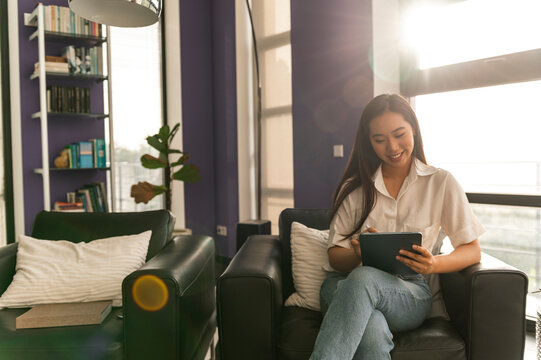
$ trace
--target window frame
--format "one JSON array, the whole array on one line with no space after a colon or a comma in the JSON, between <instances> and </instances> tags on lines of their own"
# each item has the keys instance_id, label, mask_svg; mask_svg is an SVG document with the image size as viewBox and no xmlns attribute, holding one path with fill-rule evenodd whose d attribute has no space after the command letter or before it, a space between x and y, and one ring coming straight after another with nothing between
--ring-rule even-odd
<instances>
[{"instance_id":1,"label":"window frame","mask_svg":"<svg viewBox=\"0 0 541 360\"><path fill-rule=\"evenodd\" d=\"M0 76L1 95L2 127L3 134L10 135L3 137L4 169L4 198L5 210L6 232L6 244L15 243L15 228L14 207L13 184L12 150L11 121L11 110L9 66L9 35L8 12L8 1L0 2L0 52L2 68Z\"/></svg>"},{"instance_id":2,"label":"window frame","mask_svg":"<svg viewBox=\"0 0 541 360\"><path fill-rule=\"evenodd\" d=\"M285 46L291 46L291 27L287 30L268 35L262 34L265 23L268 20L265 15L263 2L255 5L252 1L252 13L254 18L257 41L257 48L259 60L259 69L263 83L265 79L264 73L266 68L265 55L269 52ZM294 186L287 188L272 186L265 183L262 175L266 170L268 173L268 166L264 151L261 147L258 155L259 163L258 167L260 183L259 192L260 210L263 218L268 217L269 205L264 210L264 204L268 204L268 198L277 198L294 202ZM261 89L261 117L258 125L260 133L257 135L256 144L263 141L264 137L270 136L264 133L264 124L269 121L273 121L272 117L285 116L290 116L292 120L292 103L281 105L267 105L264 99L264 94L268 89L264 83ZM277 221L270 219L273 225L271 231L274 234L277 230Z\"/></svg>"},{"instance_id":3,"label":"window frame","mask_svg":"<svg viewBox=\"0 0 541 360\"><path fill-rule=\"evenodd\" d=\"M400 52L400 93L407 98L412 98L416 96L437 93L533 81L541 80L541 48L479 59L436 67L424 69L419 69L419 62L414 52L403 47ZM523 206L541 208L541 195L527 195L503 193L481 193L465 192L471 203L493 205ZM404 14L404 3L400 14Z\"/></svg>"}]
</instances>

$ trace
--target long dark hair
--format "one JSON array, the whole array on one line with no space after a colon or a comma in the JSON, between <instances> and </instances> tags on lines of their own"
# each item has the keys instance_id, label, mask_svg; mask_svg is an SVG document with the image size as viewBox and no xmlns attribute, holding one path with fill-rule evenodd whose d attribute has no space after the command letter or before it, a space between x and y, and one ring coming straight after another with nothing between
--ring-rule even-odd
<instances>
[{"instance_id":1,"label":"long dark hair","mask_svg":"<svg viewBox=\"0 0 541 360\"><path fill-rule=\"evenodd\" d=\"M384 94L376 97L369 102L362 113L353 148L343 175L333 195L333 200L331 208L329 221L332 220L345 198L353 191L360 186L363 193L362 213L359 221L348 234L340 234L347 238L357 233L376 204L376 191L372 177L382 162L373 149L369 137L369 125L372 120L387 111L400 114L412 126L414 137L414 147L412 156L417 158L426 164L422 140L417 117L407 100L398 94Z\"/></svg>"}]
</instances>

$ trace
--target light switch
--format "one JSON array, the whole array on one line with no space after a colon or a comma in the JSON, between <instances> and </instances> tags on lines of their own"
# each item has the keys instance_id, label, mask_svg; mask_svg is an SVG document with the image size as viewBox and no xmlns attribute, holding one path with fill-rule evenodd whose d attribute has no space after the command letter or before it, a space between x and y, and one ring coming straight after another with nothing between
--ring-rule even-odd
<instances>
[{"instance_id":1,"label":"light switch","mask_svg":"<svg viewBox=\"0 0 541 360\"><path fill-rule=\"evenodd\" d=\"M333 148L333 156L339 158L343 157L343 145L339 144L341 145L334 145Z\"/></svg>"}]
</instances>

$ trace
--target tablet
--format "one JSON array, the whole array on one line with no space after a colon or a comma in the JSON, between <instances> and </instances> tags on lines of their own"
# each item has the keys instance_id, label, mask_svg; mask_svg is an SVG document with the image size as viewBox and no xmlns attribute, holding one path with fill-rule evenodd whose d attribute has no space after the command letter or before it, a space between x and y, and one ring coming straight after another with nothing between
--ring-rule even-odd
<instances>
[{"instance_id":1,"label":"tablet","mask_svg":"<svg viewBox=\"0 0 541 360\"><path fill-rule=\"evenodd\" d=\"M411 250L413 244L421 245L422 235L420 232L397 232L393 233L385 232L377 233L361 233L359 239L361 251L362 262L363 266L371 266L395 275L406 276L416 275L417 273L396 259L400 249Z\"/></svg>"}]
</instances>

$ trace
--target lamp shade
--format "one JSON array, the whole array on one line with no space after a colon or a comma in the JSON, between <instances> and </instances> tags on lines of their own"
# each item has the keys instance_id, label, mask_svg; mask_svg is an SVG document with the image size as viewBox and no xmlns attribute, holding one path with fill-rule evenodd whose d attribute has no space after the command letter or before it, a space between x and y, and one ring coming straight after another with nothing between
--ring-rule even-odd
<instances>
[{"instance_id":1,"label":"lamp shade","mask_svg":"<svg viewBox=\"0 0 541 360\"><path fill-rule=\"evenodd\" d=\"M151 25L157 22L161 12L162 4L162 0L69 0L69 6L73 12L82 17L95 22L112 26L123 27L141 27Z\"/></svg>"}]
</instances>

